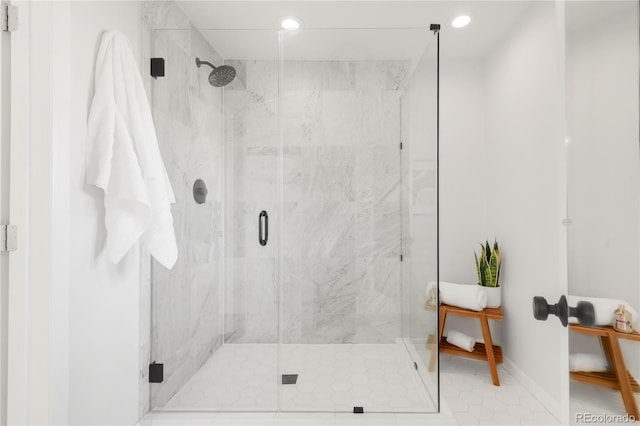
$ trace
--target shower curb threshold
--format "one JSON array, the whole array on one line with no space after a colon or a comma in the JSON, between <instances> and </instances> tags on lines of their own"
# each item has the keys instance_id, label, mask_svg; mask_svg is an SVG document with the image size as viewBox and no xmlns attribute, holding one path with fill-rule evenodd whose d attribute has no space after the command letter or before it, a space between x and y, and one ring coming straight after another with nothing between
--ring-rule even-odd
<instances>
[{"instance_id":1,"label":"shower curb threshold","mask_svg":"<svg viewBox=\"0 0 640 426\"><path fill-rule=\"evenodd\" d=\"M164 411L151 411L135 426L172 425L221 425L272 426L299 425L332 426L336 425L351 424L357 419L359 424L373 424L377 426L395 426L440 425L445 426L458 424L454 416L450 413L372 413L356 414L345 412L231 412L194 411L190 412Z\"/></svg>"}]
</instances>

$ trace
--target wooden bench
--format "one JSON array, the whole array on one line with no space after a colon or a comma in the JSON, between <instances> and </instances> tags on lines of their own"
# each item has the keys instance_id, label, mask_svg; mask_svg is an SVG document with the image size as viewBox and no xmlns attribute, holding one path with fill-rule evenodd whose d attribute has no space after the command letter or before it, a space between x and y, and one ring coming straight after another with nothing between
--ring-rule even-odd
<instances>
[{"instance_id":1,"label":"wooden bench","mask_svg":"<svg viewBox=\"0 0 640 426\"><path fill-rule=\"evenodd\" d=\"M488 361L493 383L496 387L500 385L496 364L503 362L502 348L497 345L493 345L488 320L495 320L499 321L503 319L501 308L487 308L482 311L475 311L444 304L440 305L439 326L439 332L440 352L479 360ZM473 351L469 352L463 349L448 343L443 335L447 315L454 315L477 318L480 322L483 335L484 343L477 342ZM431 335L427 340L427 344L431 349L431 361L429 367L430 372L435 368L436 350L437 346L434 338Z\"/></svg>"},{"instance_id":2,"label":"wooden bench","mask_svg":"<svg viewBox=\"0 0 640 426\"><path fill-rule=\"evenodd\" d=\"M630 333L625 333L619 332L610 327L587 327L576 324L570 324L570 330L579 333L598 337L602 346L606 359L611 370L604 372L571 372L570 377L574 380L606 387L620 391L625 408L629 415L633 416L637 419L640 418L636 401L633 392L640 392L640 387L635 379L627 370L618 340L620 338L640 342L640 334L636 332Z\"/></svg>"}]
</instances>

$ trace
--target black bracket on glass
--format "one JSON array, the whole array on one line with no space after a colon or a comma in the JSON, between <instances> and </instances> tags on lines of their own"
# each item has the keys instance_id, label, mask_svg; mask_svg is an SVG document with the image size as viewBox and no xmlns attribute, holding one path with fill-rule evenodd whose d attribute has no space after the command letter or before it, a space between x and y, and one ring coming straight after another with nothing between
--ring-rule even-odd
<instances>
[{"instance_id":1,"label":"black bracket on glass","mask_svg":"<svg viewBox=\"0 0 640 426\"><path fill-rule=\"evenodd\" d=\"M166 76L165 75L165 62L164 58L151 58L150 63L150 73L153 78L162 77Z\"/></svg>"},{"instance_id":2,"label":"black bracket on glass","mask_svg":"<svg viewBox=\"0 0 640 426\"><path fill-rule=\"evenodd\" d=\"M259 215L259 242L261 246L266 246L268 241L268 216L267 212L263 210Z\"/></svg>"},{"instance_id":3,"label":"black bracket on glass","mask_svg":"<svg viewBox=\"0 0 640 426\"><path fill-rule=\"evenodd\" d=\"M441 25L439 24L430 24L430 31L434 32L434 34L438 33L440 31Z\"/></svg>"},{"instance_id":4,"label":"black bracket on glass","mask_svg":"<svg viewBox=\"0 0 640 426\"><path fill-rule=\"evenodd\" d=\"M163 369L163 364L161 363L156 363L154 360L149 366L149 383L162 383L164 374Z\"/></svg>"},{"instance_id":5,"label":"black bracket on glass","mask_svg":"<svg viewBox=\"0 0 640 426\"><path fill-rule=\"evenodd\" d=\"M560 320L563 326L567 328L569 316L577 318L579 324L590 327L594 325L595 321L595 311L593 306L590 302L580 301L576 307L569 307L566 298L563 294L556 305L549 305L544 297L539 296L533 297L533 310L534 318L538 320L545 321L550 314L557 316Z\"/></svg>"}]
</instances>

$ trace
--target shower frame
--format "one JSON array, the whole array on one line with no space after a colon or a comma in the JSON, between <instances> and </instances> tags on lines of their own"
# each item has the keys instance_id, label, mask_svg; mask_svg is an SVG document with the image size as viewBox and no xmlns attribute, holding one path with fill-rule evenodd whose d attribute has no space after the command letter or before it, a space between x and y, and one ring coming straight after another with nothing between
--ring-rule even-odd
<instances>
[{"instance_id":1,"label":"shower frame","mask_svg":"<svg viewBox=\"0 0 640 426\"><path fill-rule=\"evenodd\" d=\"M439 243L439 237L437 221L439 200L438 199L439 192L438 167L437 167L439 156L439 25L431 25L428 31L432 31L434 36L436 45L435 60L435 82L436 86L435 91L435 162L435 192L436 196L435 209L435 218L436 222L435 231L435 242L436 246L435 255L435 280L438 281L438 260L437 247ZM284 156L282 136L282 112L280 109L282 102L282 81L284 61L282 52L284 43L282 39L284 31L278 31L279 42L278 79L278 131L279 135L278 152L278 186L279 190L278 205L281 209L285 202L284 197L283 174L285 169L284 162ZM227 269L229 264L226 260L228 247L228 243L226 235L229 228L226 225L227 218L225 213L225 209L221 208L219 213L225 226L224 231L225 237L221 239L221 244L222 260L224 265L219 272L219 279L222 284L221 297L220 305L222 309L221 321L223 344L227 344L226 339L227 332L226 325L226 312L225 291L224 287L230 284L227 279ZM278 321L278 347L283 344L283 332L282 327L283 321L282 317L283 313L282 300L282 256L278 256ZM439 360L435 379L436 383L436 391L434 392L436 411L439 411L440 404L439 385ZM228 199L226 193L228 185L225 181L227 178L227 172L223 170L219 188L225 194L222 198L224 204ZM283 227L283 214L278 214L278 223L276 231L277 241L279 247L281 243L280 238ZM229 149L225 131L223 129L223 150L227 150ZM150 325L153 337L154 311L152 303ZM263 218L266 219L263 209L260 213L260 226L264 225ZM152 348L150 349L150 363L156 362ZM279 396L276 411L283 411L281 405L281 401ZM154 408L152 392L150 392L150 409ZM437 327L438 321L438 313L436 309L435 316L434 327ZM266 234L263 239L261 234L260 245L266 245ZM150 272L151 279L153 282L153 271L157 266L153 265ZM403 146L407 144L403 138L401 145L401 151ZM280 364L277 369L279 371L278 376L282 373ZM403 252L401 252L401 259L407 255ZM401 230L402 238L404 241L404 230ZM154 30L157 31L172 31L170 30ZM277 363L281 362L279 355ZM425 342L420 342L420 344L427 343L425 338ZM224 121L224 108L222 112ZM223 97L223 109L225 102ZM153 296L149 297L153 302ZM159 358L157 362L163 362ZM223 152L223 159L225 156L224 151ZM404 315L401 311L400 316ZM404 325L404 319L401 320ZM406 334L403 331L401 335ZM153 341L151 345L153 348Z\"/></svg>"}]
</instances>

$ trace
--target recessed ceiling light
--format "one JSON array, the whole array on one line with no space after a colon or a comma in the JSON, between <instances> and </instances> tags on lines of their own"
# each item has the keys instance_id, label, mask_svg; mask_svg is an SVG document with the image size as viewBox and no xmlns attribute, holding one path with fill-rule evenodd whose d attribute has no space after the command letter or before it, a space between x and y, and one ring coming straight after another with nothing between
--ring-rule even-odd
<instances>
[{"instance_id":1,"label":"recessed ceiling light","mask_svg":"<svg viewBox=\"0 0 640 426\"><path fill-rule=\"evenodd\" d=\"M451 23L451 25L455 28L461 28L466 26L470 23L471 19L470 17L465 15L463 15L456 17Z\"/></svg>"},{"instance_id":2,"label":"recessed ceiling light","mask_svg":"<svg viewBox=\"0 0 640 426\"><path fill-rule=\"evenodd\" d=\"M282 28L286 30L293 29L299 29L301 25L300 21L298 18L292 17L286 17L281 20L281 24Z\"/></svg>"}]
</instances>

